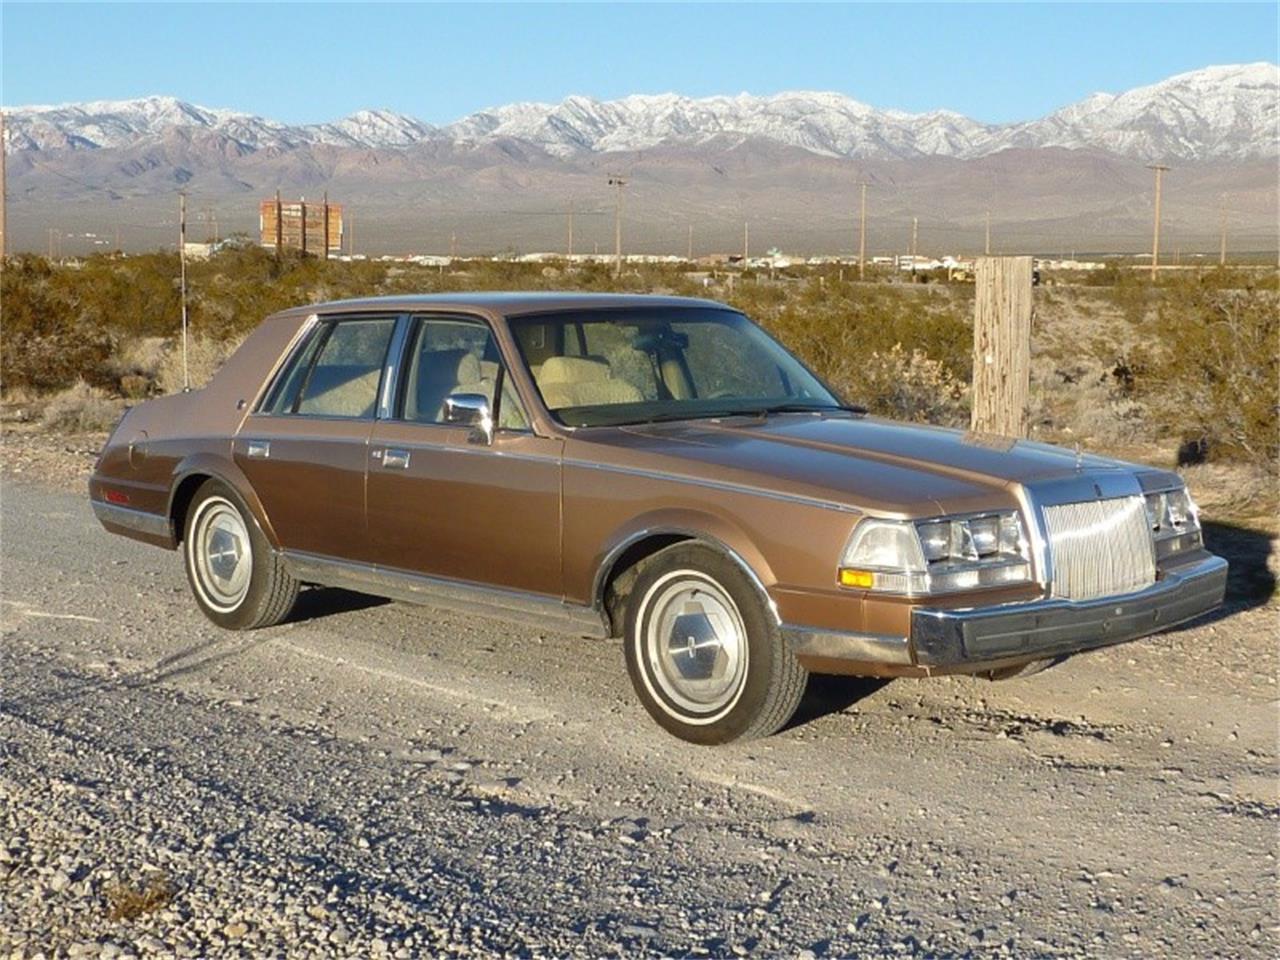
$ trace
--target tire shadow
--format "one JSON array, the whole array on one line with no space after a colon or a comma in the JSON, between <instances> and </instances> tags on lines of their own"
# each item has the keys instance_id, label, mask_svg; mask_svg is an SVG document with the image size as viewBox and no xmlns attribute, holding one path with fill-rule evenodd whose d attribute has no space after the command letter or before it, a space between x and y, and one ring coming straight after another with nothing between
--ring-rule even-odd
<instances>
[{"instance_id":1,"label":"tire shadow","mask_svg":"<svg viewBox=\"0 0 1280 960\"><path fill-rule=\"evenodd\" d=\"M891 682L890 679L810 674L804 696L794 715L783 729L788 730L807 724L826 716L844 711L856 703L875 693Z\"/></svg>"},{"instance_id":2,"label":"tire shadow","mask_svg":"<svg viewBox=\"0 0 1280 960\"><path fill-rule=\"evenodd\" d=\"M314 586L305 589L300 592L293 608L283 623L302 623L330 616L367 609L392 603L390 599L344 589Z\"/></svg>"},{"instance_id":3,"label":"tire shadow","mask_svg":"<svg viewBox=\"0 0 1280 960\"><path fill-rule=\"evenodd\" d=\"M1224 606L1216 613L1199 622L1206 622L1266 604L1276 594L1277 578L1269 563L1277 543L1268 532L1228 523L1207 520L1202 523L1206 549L1228 560L1230 565Z\"/></svg>"}]
</instances>

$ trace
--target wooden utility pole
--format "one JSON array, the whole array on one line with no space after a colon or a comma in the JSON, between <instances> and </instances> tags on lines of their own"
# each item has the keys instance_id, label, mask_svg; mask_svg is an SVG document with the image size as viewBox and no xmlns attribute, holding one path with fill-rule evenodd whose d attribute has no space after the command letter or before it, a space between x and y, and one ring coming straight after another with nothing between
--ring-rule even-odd
<instances>
[{"instance_id":1,"label":"wooden utility pole","mask_svg":"<svg viewBox=\"0 0 1280 960\"><path fill-rule=\"evenodd\" d=\"M616 189L615 203L615 277L620 277L622 270L622 220L623 188L627 182L623 177L616 175L611 175L607 182Z\"/></svg>"},{"instance_id":2,"label":"wooden utility pole","mask_svg":"<svg viewBox=\"0 0 1280 960\"><path fill-rule=\"evenodd\" d=\"M865 276L866 246L866 210L867 182L863 180L860 184L861 192L860 211L859 266L859 281L863 280Z\"/></svg>"},{"instance_id":3,"label":"wooden utility pole","mask_svg":"<svg viewBox=\"0 0 1280 960\"><path fill-rule=\"evenodd\" d=\"M456 259L457 253L457 240L456 231L451 232L450 241L450 259Z\"/></svg>"},{"instance_id":4,"label":"wooden utility pole","mask_svg":"<svg viewBox=\"0 0 1280 960\"><path fill-rule=\"evenodd\" d=\"M323 195L323 251L322 258L326 261L329 257L329 239L330 213L327 192L326 190Z\"/></svg>"},{"instance_id":5,"label":"wooden utility pole","mask_svg":"<svg viewBox=\"0 0 1280 960\"><path fill-rule=\"evenodd\" d=\"M1219 266L1225 266L1226 262L1227 240L1227 214L1225 202L1225 197L1220 199L1220 238L1219 261Z\"/></svg>"},{"instance_id":6,"label":"wooden utility pole","mask_svg":"<svg viewBox=\"0 0 1280 960\"><path fill-rule=\"evenodd\" d=\"M348 255L354 257L355 253L355 247L354 238L355 234L354 227L354 215L352 210L348 207L344 212L344 228L347 232L348 238Z\"/></svg>"},{"instance_id":7,"label":"wooden utility pole","mask_svg":"<svg viewBox=\"0 0 1280 960\"><path fill-rule=\"evenodd\" d=\"M48 246L48 259L52 261L54 258L54 248L55 228L51 227L47 228Z\"/></svg>"},{"instance_id":8,"label":"wooden utility pole","mask_svg":"<svg viewBox=\"0 0 1280 960\"><path fill-rule=\"evenodd\" d=\"M692 262L693 258L693 225L691 222L688 226L688 235L687 258L688 261Z\"/></svg>"},{"instance_id":9,"label":"wooden utility pole","mask_svg":"<svg viewBox=\"0 0 1280 960\"><path fill-rule=\"evenodd\" d=\"M1154 215L1153 243L1151 269L1151 278L1154 282L1157 274L1159 253L1161 218L1162 174L1170 168L1160 164L1152 164L1147 167L1155 172Z\"/></svg>"},{"instance_id":10,"label":"wooden utility pole","mask_svg":"<svg viewBox=\"0 0 1280 960\"><path fill-rule=\"evenodd\" d=\"M918 234L918 216L913 216L910 248L911 264L911 275L914 280L916 274L917 268Z\"/></svg>"},{"instance_id":11,"label":"wooden utility pole","mask_svg":"<svg viewBox=\"0 0 1280 960\"><path fill-rule=\"evenodd\" d=\"M574 242L574 204L572 198L568 204L567 227L567 255L570 260L573 256Z\"/></svg>"},{"instance_id":12,"label":"wooden utility pole","mask_svg":"<svg viewBox=\"0 0 1280 960\"><path fill-rule=\"evenodd\" d=\"M3 112L0 112L0 269L7 255L7 244L6 225L7 201L4 138L4 123Z\"/></svg>"},{"instance_id":13,"label":"wooden utility pole","mask_svg":"<svg viewBox=\"0 0 1280 960\"><path fill-rule=\"evenodd\" d=\"M301 253L304 258L307 253L307 211L305 198L300 198L300 231Z\"/></svg>"},{"instance_id":14,"label":"wooden utility pole","mask_svg":"<svg viewBox=\"0 0 1280 960\"><path fill-rule=\"evenodd\" d=\"M1032 257L982 257L977 260L976 273L972 411L971 428L974 432L1020 437L1026 434L1026 413L1029 396L1030 344L1032 310Z\"/></svg>"},{"instance_id":15,"label":"wooden utility pole","mask_svg":"<svg viewBox=\"0 0 1280 960\"><path fill-rule=\"evenodd\" d=\"M188 344L188 321L186 267L186 193L180 191L179 241L180 263L181 330L181 344L184 391L189 390Z\"/></svg>"},{"instance_id":16,"label":"wooden utility pole","mask_svg":"<svg viewBox=\"0 0 1280 960\"><path fill-rule=\"evenodd\" d=\"M747 268L749 260L749 222L744 222L744 237L743 260L743 270Z\"/></svg>"},{"instance_id":17,"label":"wooden utility pole","mask_svg":"<svg viewBox=\"0 0 1280 960\"><path fill-rule=\"evenodd\" d=\"M984 255L991 256L991 215L989 209L985 215L985 236Z\"/></svg>"},{"instance_id":18,"label":"wooden utility pole","mask_svg":"<svg viewBox=\"0 0 1280 960\"><path fill-rule=\"evenodd\" d=\"M283 245L283 224L282 203L279 188L275 193L275 233L276 255L277 261L282 257Z\"/></svg>"}]
</instances>

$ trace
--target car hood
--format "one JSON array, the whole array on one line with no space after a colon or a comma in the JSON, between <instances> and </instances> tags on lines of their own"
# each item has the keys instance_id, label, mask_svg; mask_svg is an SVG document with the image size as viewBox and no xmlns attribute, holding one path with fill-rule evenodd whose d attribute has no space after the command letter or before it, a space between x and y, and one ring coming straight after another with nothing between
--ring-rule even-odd
<instances>
[{"instance_id":1,"label":"car hood","mask_svg":"<svg viewBox=\"0 0 1280 960\"><path fill-rule=\"evenodd\" d=\"M626 427L599 432L590 439L623 449L610 459L670 476L717 482L812 498L869 512L915 516L1013 506L1015 486L1076 474L1147 470L1118 461L1030 441L851 415L782 414L765 417L741 417Z\"/></svg>"}]
</instances>

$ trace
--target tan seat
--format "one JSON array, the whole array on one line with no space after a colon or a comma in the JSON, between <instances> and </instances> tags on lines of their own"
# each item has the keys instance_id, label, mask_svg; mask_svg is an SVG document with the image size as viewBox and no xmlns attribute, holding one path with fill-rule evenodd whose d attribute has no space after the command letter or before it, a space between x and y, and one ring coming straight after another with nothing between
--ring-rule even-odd
<instances>
[{"instance_id":1,"label":"tan seat","mask_svg":"<svg viewBox=\"0 0 1280 960\"><path fill-rule=\"evenodd\" d=\"M494 396L500 365L495 361L481 360L471 353L466 353L459 362L457 372L457 383L450 393L459 394L469 393L484 395L492 410L495 400ZM508 382L504 381L503 399L496 426L501 429L525 429L528 423Z\"/></svg>"},{"instance_id":2,"label":"tan seat","mask_svg":"<svg viewBox=\"0 0 1280 960\"><path fill-rule=\"evenodd\" d=\"M582 406L606 405L639 402L643 399L639 390L630 383L612 378L609 364L603 361L580 357L551 357L544 362L538 374L538 383L548 408L553 409Z\"/></svg>"},{"instance_id":3,"label":"tan seat","mask_svg":"<svg viewBox=\"0 0 1280 960\"><path fill-rule=\"evenodd\" d=\"M318 366L313 370L304 396L298 406L298 413L325 416L360 417L373 416L381 368L368 369L352 366Z\"/></svg>"}]
</instances>

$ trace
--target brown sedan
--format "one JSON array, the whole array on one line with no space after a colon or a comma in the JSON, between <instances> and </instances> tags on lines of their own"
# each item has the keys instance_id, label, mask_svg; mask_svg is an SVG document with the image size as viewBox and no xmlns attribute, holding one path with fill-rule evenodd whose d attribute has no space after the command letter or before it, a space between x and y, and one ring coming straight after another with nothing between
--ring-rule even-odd
<instances>
[{"instance_id":1,"label":"brown sedan","mask_svg":"<svg viewBox=\"0 0 1280 960\"><path fill-rule=\"evenodd\" d=\"M1196 508L1177 474L1041 445L884 421L842 404L831 390L744 315L715 302L675 298L588 295L478 294L369 299L300 307L265 320L205 389L146 402L127 412L102 454L89 488L94 511L108 530L171 549L181 548L196 604L216 623L231 630L270 626L287 617L302 584L330 585L516 619L591 637L623 637L628 672L646 709L667 730L692 742L717 743L775 732L793 715L809 672L918 677L958 671L1004 677L1059 656L1150 634L1215 608L1223 597L1227 564L1204 550Z\"/></svg>"}]
</instances>

